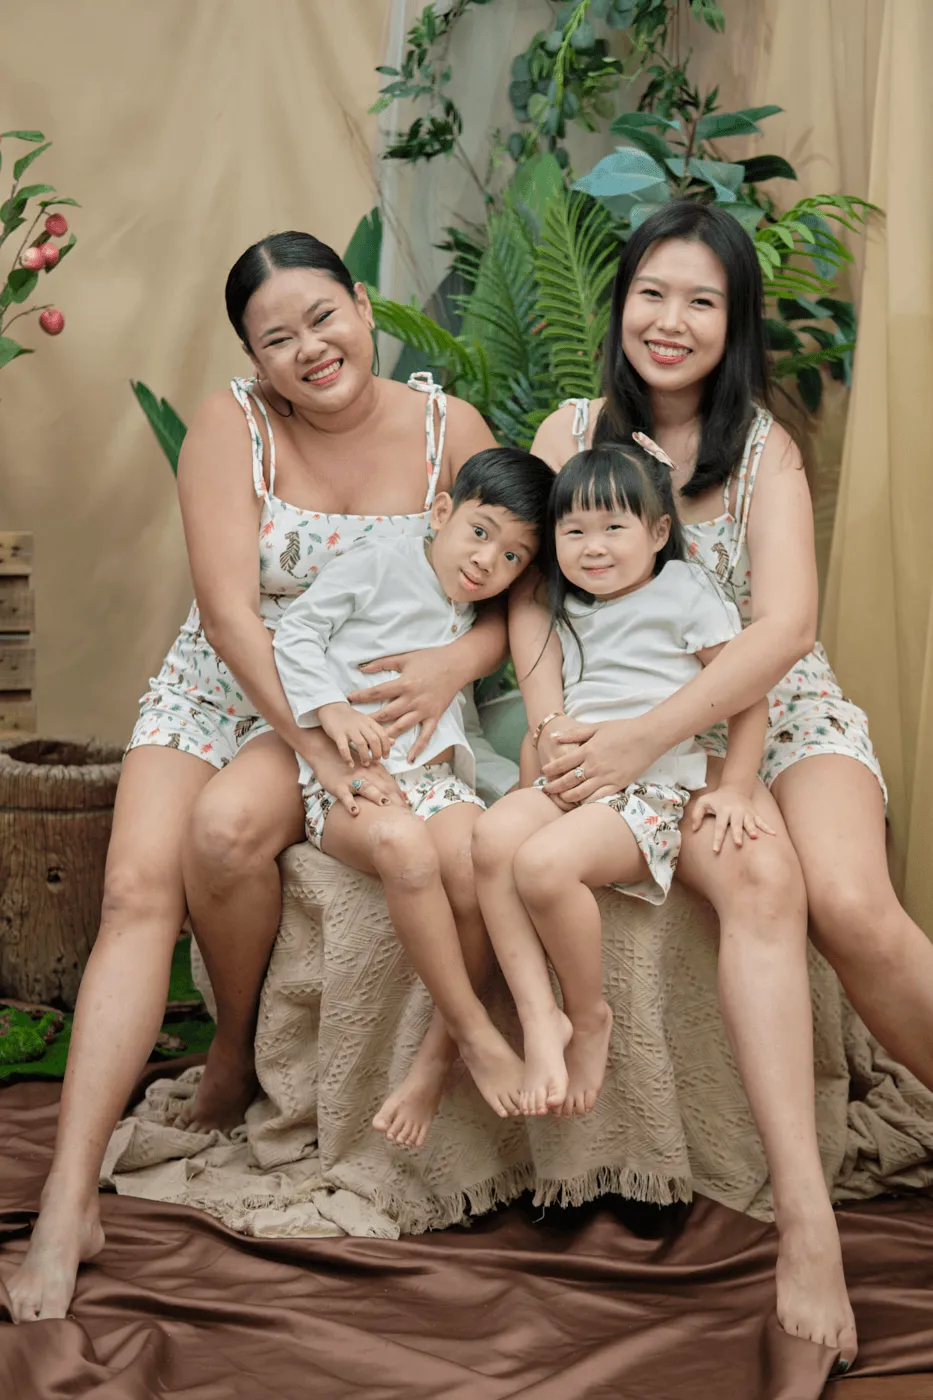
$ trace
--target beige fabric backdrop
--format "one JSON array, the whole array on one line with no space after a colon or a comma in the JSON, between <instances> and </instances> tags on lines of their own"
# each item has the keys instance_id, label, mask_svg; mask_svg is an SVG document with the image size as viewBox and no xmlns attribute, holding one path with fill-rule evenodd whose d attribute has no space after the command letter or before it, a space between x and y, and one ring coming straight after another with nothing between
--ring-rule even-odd
<instances>
[{"instance_id":1,"label":"beige fabric backdrop","mask_svg":"<svg viewBox=\"0 0 933 1400\"><path fill-rule=\"evenodd\" d=\"M933 933L930 794L933 783L933 478L930 468L933 417L933 185L924 153L933 139L928 77L933 59L933 7L925 0L887 0L879 49L878 86L870 159L870 196L887 211L884 226L868 242L862 297L862 321L842 471L842 481L823 629L842 682L869 710L873 737L890 787L894 856L909 912Z\"/></svg>"},{"instance_id":2,"label":"beige fabric backdrop","mask_svg":"<svg viewBox=\"0 0 933 1400\"><path fill-rule=\"evenodd\" d=\"M83 205L71 218L80 243L47 286L66 318L66 331L53 341L32 325L21 337L38 351L0 371L0 529L32 530L36 537L39 725L42 733L126 739L138 699L187 611L191 592L172 475L128 387L138 377L169 399L187 422L201 399L248 366L223 313L223 283L230 264L250 242L277 228L305 227L342 250L358 219L375 201L370 161L376 121L365 114L376 94L386 6L383 0L280 0L259 7L251 0L171 0L129 6L122 0L46 0L40 13L13 0L0 0L0 129L38 127L56 143L34 169ZM11 179L8 150L0 180Z\"/></svg>"}]
</instances>

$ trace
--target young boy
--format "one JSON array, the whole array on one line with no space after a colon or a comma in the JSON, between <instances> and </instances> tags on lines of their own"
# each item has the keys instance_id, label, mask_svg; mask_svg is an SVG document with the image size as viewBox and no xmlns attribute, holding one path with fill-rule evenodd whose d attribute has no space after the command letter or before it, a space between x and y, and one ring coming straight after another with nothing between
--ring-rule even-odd
<instances>
[{"instance_id":1,"label":"young boy","mask_svg":"<svg viewBox=\"0 0 933 1400\"><path fill-rule=\"evenodd\" d=\"M475 603L503 594L536 557L554 473L543 461L519 449L490 448L476 454L461 467L451 493L438 493L431 512L432 535L363 543L329 563L311 587L288 608L275 633L275 657L285 693L299 725L323 727L347 761L382 761L406 796L410 810L362 802L353 814L322 788L305 762L299 760L308 839L329 855L382 879L392 924L435 1003L435 1015L406 1080L375 1115L374 1126L399 1146L421 1146L439 1102L447 1074L459 1052L486 1101L502 1117L518 1111L523 1066L492 1023L476 992L489 976L491 952L476 898L470 852L473 827L484 805L473 790L474 764L462 720L459 694L442 716L423 754L413 764L408 756L418 736L417 727L393 739L370 717L378 704L350 706L345 695L378 684L385 676L359 670L366 658L445 646L472 626ZM351 786L359 792L367 779L358 774Z\"/></svg>"}]
</instances>

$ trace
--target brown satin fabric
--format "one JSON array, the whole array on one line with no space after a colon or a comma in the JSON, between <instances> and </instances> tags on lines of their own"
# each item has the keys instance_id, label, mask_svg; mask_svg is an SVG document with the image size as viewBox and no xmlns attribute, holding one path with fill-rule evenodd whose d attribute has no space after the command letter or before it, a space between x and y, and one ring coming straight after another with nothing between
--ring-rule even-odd
<instances>
[{"instance_id":1,"label":"brown satin fabric","mask_svg":"<svg viewBox=\"0 0 933 1400\"><path fill-rule=\"evenodd\" d=\"M400 1239L245 1240L195 1212L127 1197L102 1199L107 1247L80 1275L73 1320L15 1328L0 1320L0 1395L18 1400L150 1400L239 1400L359 1397L375 1400L493 1400L520 1395L524 1400L815 1400L915 1400L933 1396L933 1375L896 1373L933 1371L933 1206L926 1198L872 1203L838 1213L862 1348L857 1376L824 1388L834 1355L782 1333L773 1314L774 1230L706 1200L679 1214L611 1203L546 1216L521 1204L480 1221L474 1228ZM52 1149L59 1086L20 1084L0 1092L0 1282L5 1283L21 1258Z\"/></svg>"}]
</instances>

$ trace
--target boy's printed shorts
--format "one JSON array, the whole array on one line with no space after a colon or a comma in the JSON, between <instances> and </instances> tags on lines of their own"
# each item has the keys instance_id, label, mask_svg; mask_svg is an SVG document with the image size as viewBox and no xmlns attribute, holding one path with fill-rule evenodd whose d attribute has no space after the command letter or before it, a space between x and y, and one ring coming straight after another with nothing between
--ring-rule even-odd
<instances>
[{"instance_id":1,"label":"boy's printed shorts","mask_svg":"<svg viewBox=\"0 0 933 1400\"><path fill-rule=\"evenodd\" d=\"M471 803L485 810L485 804L467 784L455 776L450 765L446 763L430 763L395 775L395 779L415 815L424 820L451 806L461 803ZM320 850L324 825L327 816L337 800L313 778L303 790L307 839Z\"/></svg>"},{"instance_id":2,"label":"boy's printed shorts","mask_svg":"<svg viewBox=\"0 0 933 1400\"><path fill-rule=\"evenodd\" d=\"M649 878L631 885L613 883L610 887L628 895L659 905L665 901L673 879L681 844L680 821L691 794L687 789L647 782L635 782L618 793L596 798L592 802L607 805L620 815L630 828L648 866ZM533 785L542 788L547 780L540 776Z\"/></svg>"}]
</instances>

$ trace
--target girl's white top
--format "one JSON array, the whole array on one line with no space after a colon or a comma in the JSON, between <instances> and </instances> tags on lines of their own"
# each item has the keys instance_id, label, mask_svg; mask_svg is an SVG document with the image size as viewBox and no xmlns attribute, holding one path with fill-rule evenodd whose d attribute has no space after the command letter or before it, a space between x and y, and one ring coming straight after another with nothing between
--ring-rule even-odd
<instances>
[{"instance_id":1,"label":"girl's white top","mask_svg":"<svg viewBox=\"0 0 933 1400\"><path fill-rule=\"evenodd\" d=\"M652 709L693 679L703 669L696 652L727 642L742 630L738 610L722 596L706 571L701 566L672 559L644 587L615 599L586 603L569 594L566 608L582 647L582 676L580 646L565 625L557 628L563 652L564 705L568 716L587 722L634 718ZM668 751L642 775L642 781L695 789L706 785L706 754L696 741L689 738Z\"/></svg>"},{"instance_id":2,"label":"girl's white top","mask_svg":"<svg viewBox=\"0 0 933 1400\"><path fill-rule=\"evenodd\" d=\"M397 539L365 541L322 567L314 585L296 598L281 617L274 638L275 658L283 688L297 723L305 728L320 725L316 710L325 704L345 701L348 693L372 687L400 674L396 671L364 673L358 667L369 660L447 645L470 630L475 616L472 605L452 602L444 593L425 553L425 539L419 536L403 536ZM395 739L385 767L393 775L420 766L450 747L455 748L454 771L472 787L475 780L475 762L464 731L462 696L458 694L441 718L428 746L413 765L407 757L419 734L416 726ZM303 787L311 777L311 768L300 758L300 781ZM382 707L377 701L355 706L361 713L374 713Z\"/></svg>"}]
</instances>

